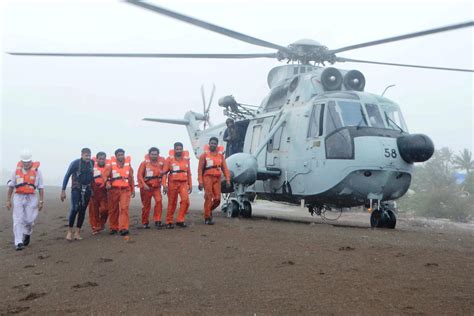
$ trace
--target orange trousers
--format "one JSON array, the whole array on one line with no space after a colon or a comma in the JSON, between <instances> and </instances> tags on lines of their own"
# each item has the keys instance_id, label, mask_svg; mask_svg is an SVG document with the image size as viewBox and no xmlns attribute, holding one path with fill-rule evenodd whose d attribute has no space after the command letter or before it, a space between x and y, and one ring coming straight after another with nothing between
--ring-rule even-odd
<instances>
[{"instance_id":1,"label":"orange trousers","mask_svg":"<svg viewBox=\"0 0 474 316\"><path fill-rule=\"evenodd\" d=\"M153 220L155 222L161 222L162 212L162 201L161 188L159 187L157 188L153 188L149 191L142 188L140 190L140 195L142 203L142 224L144 225L149 223L149 217L151 208L151 204L152 196L155 201Z\"/></svg>"},{"instance_id":2,"label":"orange trousers","mask_svg":"<svg viewBox=\"0 0 474 316\"><path fill-rule=\"evenodd\" d=\"M220 177L212 176L204 176L203 178L204 192L205 190L204 199L205 197L204 206L204 218L207 219L212 217L212 211L217 208L220 204L221 200L221 181Z\"/></svg>"},{"instance_id":3,"label":"orange trousers","mask_svg":"<svg viewBox=\"0 0 474 316\"><path fill-rule=\"evenodd\" d=\"M131 191L129 187L123 188L116 188L112 187L108 192L109 218L109 226L111 230L129 230L129 208L131 197Z\"/></svg>"},{"instance_id":4,"label":"orange trousers","mask_svg":"<svg viewBox=\"0 0 474 316\"><path fill-rule=\"evenodd\" d=\"M180 206L178 214L176 218L176 222L185 222L185 216L188 210L190 204L189 197L189 187L187 181L169 181L168 192L168 205L166 219L166 224L172 224L174 215L176 209L178 196L179 194L180 200Z\"/></svg>"},{"instance_id":5,"label":"orange trousers","mask_svg":"<svg viewBox=\"0 0 474 316\"><path fill-rule=\"evenodd\" d=\"M108 203L107 190L104 188L98 188L92 187L93 194L90 200L89 207L89 221L91 225L93 231L98 231L103 230L108 217Z\"/></svg>"}]
</instances>

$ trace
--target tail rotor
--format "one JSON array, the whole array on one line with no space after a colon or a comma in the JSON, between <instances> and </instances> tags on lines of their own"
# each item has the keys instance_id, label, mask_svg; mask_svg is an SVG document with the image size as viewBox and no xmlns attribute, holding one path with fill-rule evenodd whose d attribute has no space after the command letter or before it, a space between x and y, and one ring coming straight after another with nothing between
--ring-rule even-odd
<instances>
[{"instance_id":1,"label":"tail rotor","mask_svg":"<svg viewBox=\"0 0 474 316\"><path fill-rule=\"evenodd\" d=\"M205 94L204 87L202 84L201 89L201 94L203 105L204 127L205 130L207 126L207 125L212 126L211 122L210 121L210 109L213 99L215 92L215 90L216 88L214 83L213 86L210 97L209 101L206 105L206 99Z\"/></svg>"}]
</instances>

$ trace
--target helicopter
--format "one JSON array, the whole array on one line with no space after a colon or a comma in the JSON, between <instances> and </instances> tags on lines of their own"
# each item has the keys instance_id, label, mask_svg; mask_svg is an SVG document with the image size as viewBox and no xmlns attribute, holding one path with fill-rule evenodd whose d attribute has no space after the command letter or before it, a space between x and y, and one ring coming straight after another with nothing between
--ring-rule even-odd
<instances>
[{"instance_id":1,"label":"helicopter","mask_svg":"<svg viewBox=\"0 0 474 316\"><path fill-rule=\"evenodd\" d=\"M129 54L112 53L52 53L18 52L9 54L25 56L101 57L238 59L259 58L273 58L288 63L270 70L267 77L269 92L258 107L240 103L232 96L224 96L217 102L227 117L234 119L243 140L243 151L229 156L226 160L232 176L232 188L227 191L223 185L223 192L232 194L223 208L229 217L252 217L252 202L257 195L260 199L304 205L311 214L322 215L328 210L364 206L371 212L370 226L395 229L397 209L394 201L403 196L410 186L414 163L427 161L434 153L434 144L427 135L409 133L399 105L388 98L364 91L366 79L359 70L346 70L324 65L349 62L451 71L474 72L474 70L393 63L355 59L337 56L342 52L474 26L473 20L466 22L334 49L330 49L316 41L308 39L299 40L287 46L278 45L139 0L124 0L130 4L157 13L251 44L272 49L277 52L250 54ZM210 125L209 112L215 88L208 104L205 100L203 91L203 113L188 111L182 119L143 118L148 121L186 126L196 158L203 153L210 137L216 137L224 144L225 123Z\"/></svg>"}]
</instances>

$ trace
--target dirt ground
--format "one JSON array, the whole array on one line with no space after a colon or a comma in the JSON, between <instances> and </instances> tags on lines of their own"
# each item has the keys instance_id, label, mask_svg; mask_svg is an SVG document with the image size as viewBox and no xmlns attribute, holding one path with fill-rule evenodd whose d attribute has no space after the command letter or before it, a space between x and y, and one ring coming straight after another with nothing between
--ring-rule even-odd
<instances>
[{"instance_id":1,"label":"dirt ground","mask_svg":"<svg viewBox=\"0 0 474 316\"><path fill-rule=\"evenodd\" d=\"M140 229L139 220L141 211L138 197L133 201L131 209L132 224L130 239L106 234L91 236L89 225L85 225L84 241L65 242L66 220L69 204L59 202L59 189L48 188L44 210L40 213L30 246L22 252L13 250L11 213L4 208L0 213L0 314L90 314L99 315L118 314L342 314L474 314L474 231L471 227L463 228L421 225L403 218L396 230L370 229L367 221L343 220L340 225L331 225L311 220L295 222L270 220L266 217L249 219L228 219L216 211L214 226L204 226L201 215L202 195L193 195L188 228L170 230ZM255 212L264 215L274 206L263 203ZM5 194L4 187L1 192L3 206Z\"/></svg>"}]
</instances>

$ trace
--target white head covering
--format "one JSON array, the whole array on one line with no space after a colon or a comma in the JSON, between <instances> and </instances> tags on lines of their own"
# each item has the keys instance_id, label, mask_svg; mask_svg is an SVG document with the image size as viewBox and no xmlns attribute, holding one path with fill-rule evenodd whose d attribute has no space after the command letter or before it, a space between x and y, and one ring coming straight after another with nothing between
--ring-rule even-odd
<instances>
[{"instance_id":1,"label":"white head covering","mask_svg":"<svg viewBox=\"0 0 474 316\"><path fill-rule=\"evenodd\" d=\"M25 149L21 151L20 157L22 162L27 162L32 161L32 154L30 150L26 149Z\"/></svg>"}]
</instances>

